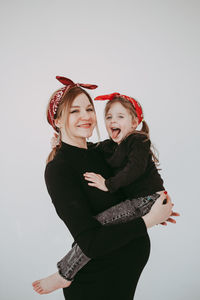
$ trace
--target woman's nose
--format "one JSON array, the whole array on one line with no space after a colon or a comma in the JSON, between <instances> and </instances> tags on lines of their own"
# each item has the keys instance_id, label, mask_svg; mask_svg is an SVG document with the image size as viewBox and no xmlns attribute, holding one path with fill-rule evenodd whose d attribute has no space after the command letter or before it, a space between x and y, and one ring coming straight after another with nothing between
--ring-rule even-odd
<instances>
[{"instance_id":1,"label":"woman's nose","mask_svg":"<svg viewBox=\"0 0 200 300\"><path fill-rule=\"evenodd\" d=\"M85 111L82 111L81 116L82 119L89 119L90 117L90 116L89 112Z\"/></svg>"}]
</instances>

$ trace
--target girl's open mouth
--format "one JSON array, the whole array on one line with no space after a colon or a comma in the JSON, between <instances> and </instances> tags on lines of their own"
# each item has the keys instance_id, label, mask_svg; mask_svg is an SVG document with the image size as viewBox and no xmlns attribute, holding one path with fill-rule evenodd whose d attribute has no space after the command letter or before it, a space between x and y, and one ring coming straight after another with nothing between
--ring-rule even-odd
<instances>
[{"instance_id":1,"label":"girl's open mouth","mask_svg":"<svg viewBox=\"0 0 200 300\"><path fill-rule=\"evenodd\" d=\"M121 129L119 128L111 128L112 134L112 139L116 139L120 133L121 131Z\"/></svg>"}]
</instances>

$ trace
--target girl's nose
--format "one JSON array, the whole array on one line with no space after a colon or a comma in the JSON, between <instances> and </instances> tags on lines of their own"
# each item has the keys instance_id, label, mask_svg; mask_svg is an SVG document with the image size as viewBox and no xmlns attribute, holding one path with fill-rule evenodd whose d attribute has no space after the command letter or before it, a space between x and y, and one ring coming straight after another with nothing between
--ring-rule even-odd
<instances>
[{"instance_id":1,"label":"girl's nose","mask_svg":"<svg viewBox=\"0 0 200 300\"><path fill-rule=\"evenodd\" d=\"M111 123L116 123L116 121L114 117L113 117L111 121Z\"/></svg>"}]
</instances>

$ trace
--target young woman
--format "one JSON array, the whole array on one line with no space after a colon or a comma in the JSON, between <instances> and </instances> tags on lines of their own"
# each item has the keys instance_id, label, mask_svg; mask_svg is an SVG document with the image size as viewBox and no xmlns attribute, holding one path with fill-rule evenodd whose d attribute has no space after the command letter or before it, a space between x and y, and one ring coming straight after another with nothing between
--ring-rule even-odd
<instances>
[{"instance_id":1,"label":"young woman","mask_svg":"<svg viewBox=\"0 0 200 300\"><path fill-rule=\"evenodd\" d=\"M54 128L60 131L62 143L53 160L48 163L45 173L46 184L54 205L58 214L67 226L75 240L85 254L92 259L87 265L78 272L73 282L64 292L66 299L73 300L85 299L124 300L133 299L136 286L140 275L149 257L150 244L147 232L147 228L167 220L172 221L169 215L173 215L172 206L169 196L167 203L163 205L164 196L160 197L153 206L150 212L144 216L121 224L102 226L93 216L122 201L123 197L120 193L107 193L89 186L82 175L87 171L100 174L105 178L110 178L112 174L101 153L94 147L88 147L85 139L91 136L96 123L96 117L92 100L86 91L76 84L69 82L66 87L56 92L51 99L49 107L49 121ZM38 293L42 290L41 284L36 284L35 289Z\"/></svg>"}]
</instances>

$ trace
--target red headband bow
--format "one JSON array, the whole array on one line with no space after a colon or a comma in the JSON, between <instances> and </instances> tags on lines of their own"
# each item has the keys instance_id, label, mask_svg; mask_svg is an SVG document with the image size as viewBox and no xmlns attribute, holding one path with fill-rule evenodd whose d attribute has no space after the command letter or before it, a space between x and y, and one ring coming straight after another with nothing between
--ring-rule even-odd
<instances>
[{"instance_id":1,"label":"red headband bow","mask_svg":"<svg viewBox=\"0 0 200 300\"><path fill-rule=\"evenodd\" d=\"M138 119L138 125L143 119L143 115L142 108L138 101L137 102L134 98L124 95L119 94L121 93L116 93L116 92L111 94L105 95L101 95L96 97L94 100L110 100L110 101L114 99L114 98L118 96L123 98L131 102L133 105L135 109Z\"/></svg>"},{"instance_id":2,"label":"red headband bow","mask_svg":"<svg viewBox=\"0 0 200 300\"><path fill-rule=\"evenodd\" d=\"M95 89L99 86L96 85L79 83L75 83L71 80L67 78L59 76L56 76L56 79L66 86L62 88L57 91L51 99L50 102L48 110L48 120L49 122L56 131L58 132L58 128L55 125L55 118L57 111L59 105L61 101L64 94L70 89L74 87L82 87L88 89Z\"/></svg>"}]
</instances>

